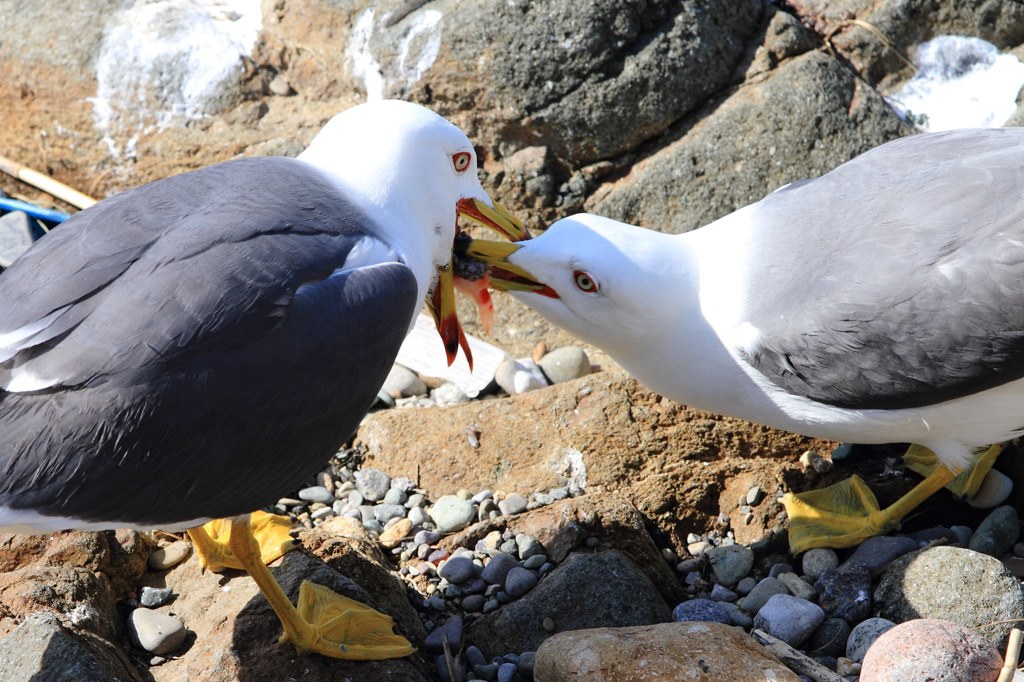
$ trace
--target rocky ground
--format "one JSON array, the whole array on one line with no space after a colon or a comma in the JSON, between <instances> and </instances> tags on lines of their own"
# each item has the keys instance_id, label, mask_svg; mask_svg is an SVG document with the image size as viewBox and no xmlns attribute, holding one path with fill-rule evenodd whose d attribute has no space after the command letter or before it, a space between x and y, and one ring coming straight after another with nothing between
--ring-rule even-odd
<instances>
[{"instance_id":1,"label":"rocky ground","mask_svg":"<svg viewBox=\"0 0 1024 682\"><path fill-rule=\"evenodd\" d=\"M409 659L360 664L301 656L277 641L280 626L247 575L202 573L178 537L127 532L59 534L48 538L0 536L0 680L384 679L395 680L480 679L799 679L911 679L915 664L949 665L960 679L995 680L1013 619L1023 617L1024 548L1017 541L1022 471L1012 450L998 465L1018 486L1003 506L979 511L939 494L907 520L901 536L875 540L853 550L788 555L780 493L817 488L858 472L886 504L913 485L894 448L839 447L692 410L647 392L596 349L581 346L597 371L532 392L440 406L401 405L370 414L351 443L307 488L290 492L277 506L298 520L300 546L271 567L293 600L302 579L317 581L384 610L420 651ZM693 229L799 178L817 176L870 148L912 131L881 98L912 72L899 57L932 36L949 33L979 36L1017 54L1024 39L1024 9L1015 1L950 2L697 0L646 2L600 0L581 10L575 3L448 0L337 3L297 0L263 2L263 30L243 66L197 112L159 115L185 73L173 59L143 105L125 105L101 128L94 109L112 22L127 20L125 2L12 2L0 14L0 152L95 196L236 156L297 153L331 114L364 99L369 88L429 105L461 125L478 145L486 188L536 228L583 209L674 233ZM498 296L493 343L518 358L579 343L506 296ZM25 184L2 178L0 185L9 194L68 209ZM772 645L773 638L808 653L817 667ZM445 636L457 662L440 664ZM380 80L356 68L370 56ZM408 66L416 59L431 61L421 72ZM468 302L461 302L463 320L475 316Z\"/></svg>"}]
</instances>

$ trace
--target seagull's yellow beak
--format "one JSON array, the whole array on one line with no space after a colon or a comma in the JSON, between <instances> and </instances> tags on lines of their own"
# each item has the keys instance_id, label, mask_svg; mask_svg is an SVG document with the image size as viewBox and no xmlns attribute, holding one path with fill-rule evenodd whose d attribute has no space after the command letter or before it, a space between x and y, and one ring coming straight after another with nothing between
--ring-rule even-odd
<instances>
[{"instance_id":1,"label":"seagull's yellow beak","mask_svg":"<svg viewBox=\"0 0 1024 682\"><path fill-rule=\"evenodd\" d=\"M506 209L496 202L492 207L480 200L473 198L463 198L457 204L458 213L496 232L513 242L529 239L530 235L522 223Z\"/></svg>"},{"instance_id":2,"label":"seagull's yellow beak","mask_svg":"<svg viewBox=\"0 0 1024 682\"><path fill-rule=\"evenodd\" d=\"M457 259L484 262L488 267L489 283L492 289L510 291L526 291L554 298L559 298L558 294L550 287L538 281L536 277L524 269L509 262L508 258L522 247L521 245L480 239L472 239L456 244L454 254Z\"/></svg>"},{"instance_id":3,"label":"seagull's yellow beak","mask_svg":"<svg viewBox=\"0 0 1024 682\"><path fill-rule=\"evenodd\" d=\"M461 346L465 353L468 364L471 372L473 367L473 361L471 351L467 340L457 316L455 300L453 267L450 262L448 266L438 266L438 279L426 302L433 317L439 333L444 344L449 366L453 363Z\"/></svg>"}]
</instances>

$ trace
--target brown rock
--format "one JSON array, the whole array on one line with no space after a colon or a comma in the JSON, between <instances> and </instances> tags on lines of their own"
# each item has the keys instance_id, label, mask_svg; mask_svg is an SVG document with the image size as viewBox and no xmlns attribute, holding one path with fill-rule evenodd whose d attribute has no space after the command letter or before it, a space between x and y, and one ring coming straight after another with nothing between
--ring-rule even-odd
<instances>
[{"instance_id":1,"label":"brown rock","mask_svg":"<svg viewBox=\"0 0 1024 682\"><path fill-rule=\"evenodd\" d=\"M22 568L0 574L0 636L7 635L29 615L41 611L54 613L67 628L88 632L114 642L122 628L122 621L117 611L116 602L110 582L104 574L76 567L28 565Z\"/></svg>"},{"instance_id":2,"label":"brown rock","mask_svg":"<svg viewBox=\"0 0 1024 682\"><path fill-rule=\"evenodd\" d=\"M162 609L171 611L195 633L195 640L186 651L149 671L156 682L178 682L185 679L209 682L234 682L241 680L315 679L320 680L351 679L369 682L399 681L424 682L430 679L426 666L418 656L382 661L359 662L338 660L317 655L297 656L293 645L277 643L282 631L280 622L249 576L236 571L220 575L209 572L202 573L194 556L163 575L166 585L179 595L171 605ZM390 609L355 583L303 550L296 550L287 554L270 568L294 604L301 581L306 580L325 585L343 595L359 600L387 613ZM400 622L397 631L414 640L415 634L404 631ZM402 614L391 612L396 621ZM411 610L406 599L404 607Z\"/></svg>"},{"instance_id":3,"label":"brown rock","mask_svg":"<svg viewBox=\"0 0 1024 682\"><path fill-rule=\"evenodd\" d=\"M398 475L418 469L419 483L435 499L457 487L494 488L522 492L565 485L595 492L614 490L671 535L676 545L683 546L686 530L710 527L716 517L726 482L739 473L758 472L757 481L769 495L780 490L779 481L795 477L798 453L811 447L828 452L832 445L692 409L652 394L621 370L603 372L522 395L441 409L415 408L377 412L369 416L358 431L357 441L367 448L367 464ZM762 523L736 527L737 542L760 540L768 521L782 509L771 503L756 508ZM470 424L479 429L479 448L471 448L463 434ZM728 499L729 507L736 505L737 493Z\"/></svg>"},{"instance_id":4,"label":"brown rock","mask_svg":"<svg viewBox=\"0 0 1024 682\"><path fill-rule=\"evenodd\" d=\"M773 680L796 682L800 679L740 629L716 623L683 622L624 628L602 628L559 633L548 640L537 650L534 677L539 682L567 682L571 681L604 682L638 682L651 679L684 680L691 682L719 682L723 680Z\"/></svg>"},{"instance_id":5,"label":"brown rock","mask_svg":"<svg viewBox=\"0 0 1024 682\"><path fill-rule=\"evenodd\" d=\"M993 682L998 678L1003 660L995 646L978 633L948 621L929 619L917 619L902 623L882 634L868 650L863 662L859 680L863 682L901 682L905 680L970 680L974 682Z\"/></svg>"},{"instance_id":6,"label":"brown rock","mask_svg":"<svg viewBox=\"0 0 1024 682\"><path fill-rule=\"evenodd\" d=\"M403 518L387 529L380 535L379 540L380 544L389 549L398 546L405 537L409 534L413 527L413 522L406 518Z\"/></svg>"}]
</instances>

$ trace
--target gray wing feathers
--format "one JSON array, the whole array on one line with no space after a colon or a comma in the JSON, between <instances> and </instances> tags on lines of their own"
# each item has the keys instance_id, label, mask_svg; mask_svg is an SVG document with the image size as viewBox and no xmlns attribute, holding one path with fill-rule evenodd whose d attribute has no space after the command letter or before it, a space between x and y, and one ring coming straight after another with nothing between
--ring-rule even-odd
<instances>
[{"instance_id":1,"label":"gray wing feathers","mask_svg":"<svg viewBox=\"0 0 1024 682\"><path fill-rule=\"evenodd\" d=\"M758 261L750 264L752 288L747 301L750 323L761 332L756 347L742 350L748 362L786 391L840 407L884 409L919 406L963 396L1024 376L1024 129L999 129L987 131L959 131L905 138L867 153L823 177L770 195L753 209L761 231Z\"/></svg>"}]
</instances>

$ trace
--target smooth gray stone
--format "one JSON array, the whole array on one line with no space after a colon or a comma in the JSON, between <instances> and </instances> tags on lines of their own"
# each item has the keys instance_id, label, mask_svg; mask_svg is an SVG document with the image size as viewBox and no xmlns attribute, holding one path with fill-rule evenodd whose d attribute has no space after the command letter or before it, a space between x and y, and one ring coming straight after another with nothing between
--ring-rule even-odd
<instances>
[{"instance_id":1,"label":"smooth gray stone","mask_svg":"<svg viewBox=\"0 0 1024 682\"><path fill-rule=\"evenodd\" d=\"M438 532L444 533L461 530L474 521L476 514L476 509L472 502L453 495L445 495L436 501L430 511L430 515L437 527Z\"/></svg>"},{"instance_id":2,"label":"smooth gray stone","mask_svg":"<svg viewBox=\"0 0 1024 682\"><path fill-rule=\"evenodd\" d=\"M884 618L869 618L856 625L849 634L845 651L845 656L855 662L863 662L864 657L871 645L884 633L896 626L896 623Z\"/></svg>"},{"instance_id":3,"label":"smooth gray stone","mask_svg":"<svg viewBox=\"0 0 1024 682\"><path fill-rule=\"evenodd\" d=\"M1015 508L1009 505L1005 505L996 508L985 518L975 531L968 546L969 549L991 556L998 557L1008 552L1018 540L1020 535L1019 516Z\"/></svg>"},{"instance_id":4,"label":"smooth gray stone","mask_svg":"<svg viewBox=\"0 0 1024 682\"><path fill-rule=\"evenodd\" d=\"M502 553L498 553L490 559L481 573L480 578L490 585L504 585L506 579L510 571L514 568L521 567L520 563L513 557L507 554Z\"/></svg>"},{"instance_id":5,"label":"smooth gray stone","mask_svg":"<svg viewBox=\"0 0 1024 682\"><path fill-rule=\"evenodd\" d=\"M498 507L502 514L506 516L520 513L526 510L528 504L528 500L524 496L517 493L513 493L498 503Z\"/></svg>"},{"instance_id":6,"label":"smooth gray stone","mask_svg":"<svg viewBox=\"0 0 1024 682\"><path fill-rule=\"evenodd\" d=\"M752 550L742 545L724 545L708 549L707 554L716 582L727 587L735 585L749 573L753 566L754 554Z\"/></svg>"},{"instance_id":7,"label":"smooth gray stone","mask_svg":"<svg viewBox=\"0 0 1024 682\"><path fill-rule=\"evenodd\" d=\"M168 602L173 594L172 588L167 587L163 588L158 588L147 586L142 587L139 601L141 605L147 608L156 608Z\"/></svg>"},{"instance_id":8,"label":"smooth gray stone","mask_svg":"<svg viewBox=\"0 0 1024 682\"><path fill-rule=\"evenodd\" d=\"M531 590L537 584L538 580L537 576L530 570L520 567L513 567L508 573L504 582L505 590L511 597L516 598L521 597Z\"/></svg>"},{"instance_id":9,"label":"smooth gray stone","mask_svg":"<svg viewBox=\"0 0 1024 682\"><path fill-rule=\"evenodd\" d=\"M730 620L728 611L717 602L709 599L698 598L682 602L675 607L672 614L673 620L677 622L687 622L692 621L728 624Z\"/></svg>"},{"instance_id":10,"label":"smooth gray stone","mask_svg":"<svg viewBox=\"0 0 1024 682\"><path fill-rule=\"evenodd\" d=\"M537 364L552 384L566 382L590 374L591 366L585 351L579 347L571 346L566 346L551 351L545 354Z\"/></svg>"},{"instance_id":11,"label":"smooth gray stone","mask_svg":"<svg viewBox=\"0 0 1024 682\"><path fill-rule=\"evenodd\" d=\"M785 594L778 594L771 597L757 613L753 624L754 628L763 630L794 647L800 646L818 627L825 619L825 614L821 607L809 601Z\"/></svg>"},{"instance_id":12,"label":"smooth gray stone","mask_svg":"<svg viewBox=\"0 0 1024 682\"><path fill-rule=\"evenodd\" d=\"M447 580L451 583L457 585L461 584L473 577L474 571L474 566L472 560L464 557L451 557L442 565L438 572L439 576Z\"/></svg>"},{"instance_id":13,"label":"smooth gray stone","mask_svg":"<svg viewBox=\"0 0 1024 682\"><path fill-rule=\"evenodd\" d=\"M366 500L374 502L381 501L387 493L391 486L391 478L381 470L373 468L367 468L356 472L355 479L357 490L363 495Z\"/></svg>"},{"instance_id":14,"label":"smooth gray stone","mask_svg":"<svg viewBox=\"0 0 1024 682\"><path fill-rule=\"evenodd\" d=\"M142 648L151 653L159 655L168 654L177 650L183 643L187 633L187 629L180 620L162 613L145 608L136 608L128 617L128 632L133 641Z\"/></svg>"}]
</instances>

